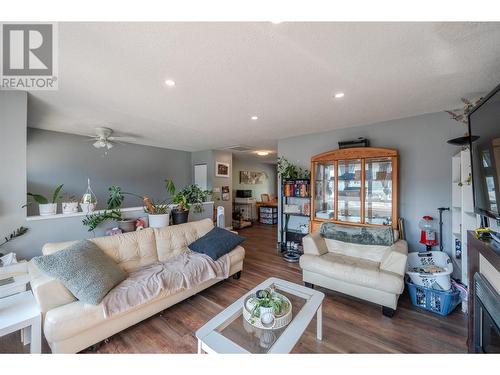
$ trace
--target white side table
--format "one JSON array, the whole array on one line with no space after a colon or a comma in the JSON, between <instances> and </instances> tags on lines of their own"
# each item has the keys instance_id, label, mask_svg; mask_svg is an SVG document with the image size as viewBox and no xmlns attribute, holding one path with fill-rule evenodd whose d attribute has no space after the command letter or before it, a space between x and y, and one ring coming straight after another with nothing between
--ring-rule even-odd
<instances>
[{"instance_id":1,"label":"white side table","mask_svg":"<svg viewBox=\"0 0 500 375\"><path fill-rule=\"evenodd\" d=\"M31 291L28 291L16 294L0 299L0 337L9 334L18 330L22 330L22 338L25 345L30 344L30 353L41 353L41 316L38 305Z\"/></svg>"}]
</instances>

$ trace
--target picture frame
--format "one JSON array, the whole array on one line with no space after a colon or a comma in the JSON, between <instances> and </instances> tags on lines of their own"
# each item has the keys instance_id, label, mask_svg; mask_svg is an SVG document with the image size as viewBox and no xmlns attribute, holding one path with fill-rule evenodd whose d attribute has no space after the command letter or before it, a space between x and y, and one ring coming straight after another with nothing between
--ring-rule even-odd
<instances>
[{"instance_id":1,"label":"picture frame","mask_svg":"<svg viewBox=\"0 0 500 375\"><path fill-rule=\"evenodd\" d=\"M230 163L225 163L217 161L216 160L215 171L215 176L218 177L224 177L228 178L229 176Z\"/></svg>"}]
</instances>

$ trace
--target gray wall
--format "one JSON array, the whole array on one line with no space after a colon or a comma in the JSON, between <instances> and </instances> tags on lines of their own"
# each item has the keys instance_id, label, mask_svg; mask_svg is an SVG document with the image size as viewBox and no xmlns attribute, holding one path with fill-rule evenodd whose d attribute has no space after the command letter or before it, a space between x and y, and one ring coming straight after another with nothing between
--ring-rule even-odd
<instances>
[{"instance_id":1,"label":"gray wall","mask_svg":"<svg viewBox=\"0 0 500 375\"><path fill-rule=\"evenodd\" d=\"M466 130L464 126L448 118L447 113L433 113L414 117L396 120L359 127L338 130L322 133L284 139L278 142L278 154L297 164L310 168L310 157L316 154L338 148L338 141L352 140L358 137L365 137L370 140L371 146L380 147L394 148L399 150L399 185L400 189L399 208L399 215L405 219L406 236L409 241L410 249L414 251L423 247L418 244L419 236L418 222L423 215L437 216L437 207L451 205L451 158L453 154L459 151L456 147L446 144L446 140L463 135ZM449 213L444 213L444 244L447 252L451 252L450 236L451 230L451 217Z\"/></svg>"},{"instance_id":2,"label":"gray wall","mask_svg":"<svg viewBox=\"0 0 500 375\"><path fill-rule=\"evenodd\" d=\"M94 148L89 138L81 136L32 128L28 128L27 169L27 183L28 191L50 196L55 186L64 183L63 191L76 196L79 200L87 188L87 178L91 179L92 189L98 198L98 208L105 208L108 195L107 188L112 185L118 185L125 191L148 196L157 200L163 200L167 198L164 181L167 177L173 179L177 187L181 187L191 183L190 160L190 152L173 150L134 144L119 144L114 147L105 156L103 149ZM136 207L142 204L141 200L134 197L126 196L123 207ZM38 215L38 208L34 205L29 210L29 215Z\"/></svg>"},{"instance_id":3,"label":"gray wall","mask_svg":"<svg viewBox=\"0 0 500 375\"><path fill-rule=\"evenodd\" d=\"M20 208L26 201L26 133L27 111L27 93L18 91L0 91L0 239L21 225L26 226L25 209ZM1 247L0 252L6 253L16 249L24 249L28 242L25 236L18 239Z\"/></svg>"},{"instance_id":4,"label":"gray wall","mask_svg":"<svg viewBox=\"0 0 500 375\"><path fill-rule=\"evenodd\" d=\"M232 179L233 187L233 194L237 189L252 190L252 196L260 200L263 193L277 195L277 168L276 164L272 164L260 162L258 160L240 159L233 157L233 175ZM240 171L248 171L265 172L267 176L267 180L262 184L249 185L247 184L240 184Z\"/></svg>"}]
</instances>

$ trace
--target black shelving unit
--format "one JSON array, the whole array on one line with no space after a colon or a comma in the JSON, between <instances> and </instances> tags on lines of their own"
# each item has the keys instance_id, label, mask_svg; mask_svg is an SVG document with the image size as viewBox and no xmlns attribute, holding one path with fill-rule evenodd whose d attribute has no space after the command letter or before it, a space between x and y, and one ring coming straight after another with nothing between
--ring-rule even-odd
<instances>
[{"instance_id":1,"label":"black shelving unit","mask_svg":"<svg viewBox=\"0 0 500 375\"><path fill-rule=\"evenodd\" d=\"M301 249L287 248L287 242L301 243L303 237L307 235L297 230L289 229L288 225L290 217L294 216L299 217L309 217L311 216L303 213L284 213L284 205L289 203L290 198L299 199L306 201L310 201L310 179L290 179L282 181L281 192L281 211L280 234L280 247L284 260L291 262L297 262L302 254ZM288 186L294 185L297 190L293 189L286 189L287 184ZM309 204L309 211L310 209L310 202Z\"/></svg>"}]
</instances>

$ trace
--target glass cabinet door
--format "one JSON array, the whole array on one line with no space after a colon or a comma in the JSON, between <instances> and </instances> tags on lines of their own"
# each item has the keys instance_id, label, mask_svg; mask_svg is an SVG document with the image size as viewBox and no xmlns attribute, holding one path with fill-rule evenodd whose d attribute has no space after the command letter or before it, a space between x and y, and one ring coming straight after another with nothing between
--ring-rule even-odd
<instances>
[{"instance_id":1,"label":"glass cabinet door","mask_svg":"<svg viewBox=\"0 0 500 375\"><path fill-rule=\"evenodd\" d=\"M314 168L314 179L315 177L314 186L314 217L318 219L334 219L335 211L334 203L335 187L335 165L332 163L315 163Z\"/></svg>"},{"instance_id":2,"label":"glass cabinet door","mask_svg":"<svg viewBox=\"0 0 500 375\"><path fill-rule=\"evenodd\" d=\"M338 161L338 220L341 221L361 223L361 159L355 159L353 160L342 160Z\"/></svg>"},{"instance_id":3,"label":"glass cabinet door","mask_svg":"<svg viewBox=\"0 0 500 375\"><path fill-rule=\"evenodd\" d=\"M392 182L392 159L388 157L386 158L380 158L366 159L365 162L365 223L371 224L388 225L392 225L392 193L393 189Z\"/></svg>"}]
</instances>

